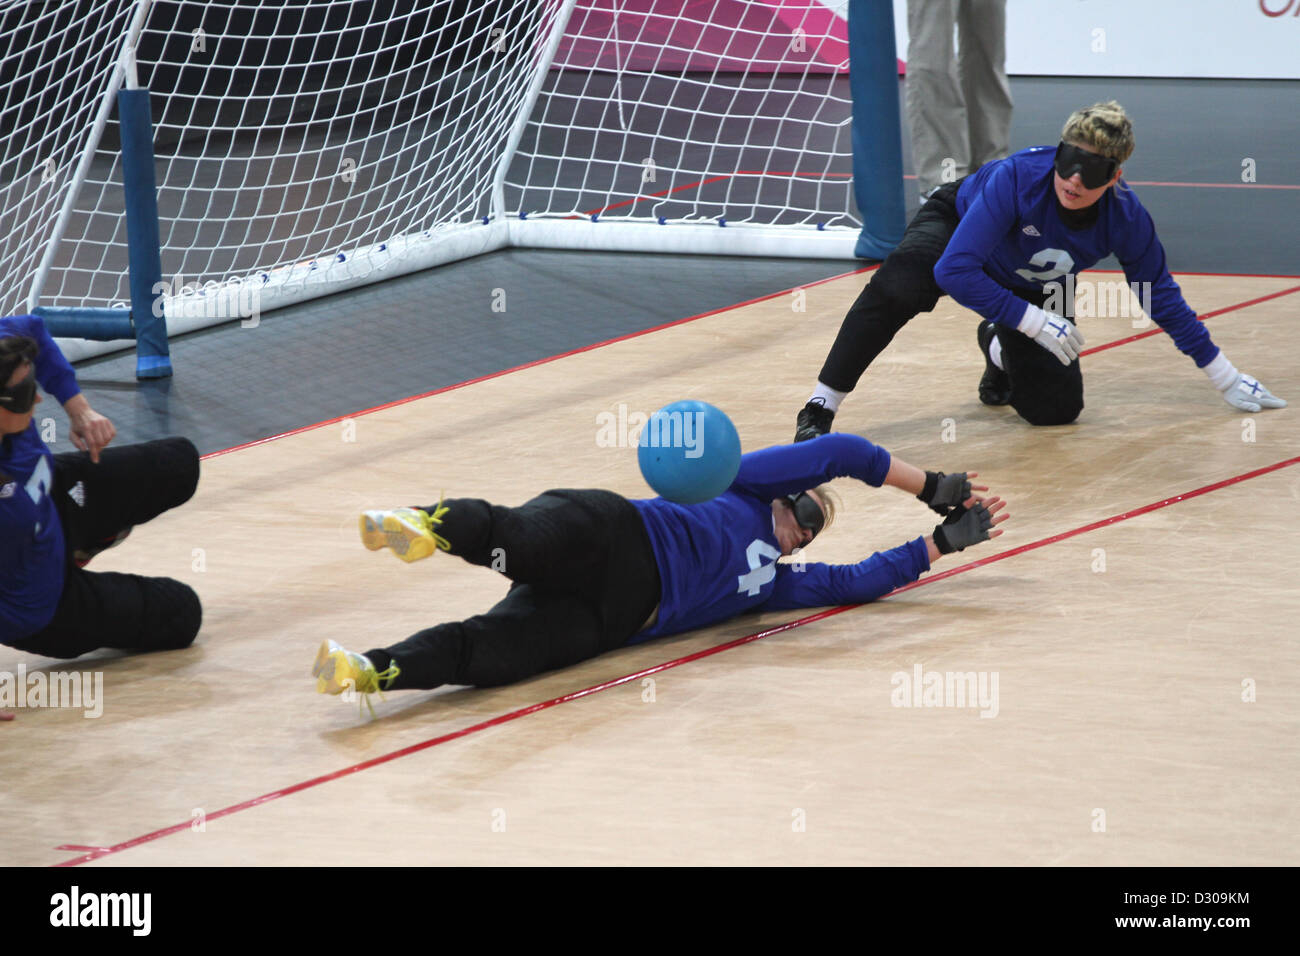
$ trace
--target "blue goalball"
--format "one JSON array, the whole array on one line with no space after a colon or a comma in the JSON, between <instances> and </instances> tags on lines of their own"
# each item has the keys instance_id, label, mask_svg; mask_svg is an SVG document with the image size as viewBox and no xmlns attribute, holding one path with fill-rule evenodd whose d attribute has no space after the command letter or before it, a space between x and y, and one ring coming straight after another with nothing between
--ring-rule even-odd
<instances>
[{"instance_id":1,"label":"blue goalball","mask_svg":"<svg viewBox=\"0 0 1300 956\"><path fill-rule=\"evenodd\" d=\"M725 492L738 474L741 455L740 439L733 423L721 409L702 401L682 400L665 406L653 414L641 432L638 449L638 461L643 476L652 489L665 499L681 504L695 504L710 500Z\"/></svg>"}]
</instances>

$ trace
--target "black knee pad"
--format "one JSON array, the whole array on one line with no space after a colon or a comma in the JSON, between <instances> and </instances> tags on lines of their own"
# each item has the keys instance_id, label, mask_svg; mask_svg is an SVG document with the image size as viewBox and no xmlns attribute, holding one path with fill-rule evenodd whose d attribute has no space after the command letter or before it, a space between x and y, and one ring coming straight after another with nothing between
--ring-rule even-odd
<instances>
[{"instance_id":1,"label":"black knee pad","mask_svg":"<svg viewBox=\"0 0 1300 956\"><path fill-rule=\"evenodd\" d=\"M1013 406L1022 419L1034 426L1054 426L1071 424L1076 421L1083 408L1082 400L1054 403L1018 406Z\"/></svg>"},{"instance_id":2,"label":"black knee pad","mask_svg":"<svg viewBox=\"0 0 1300 956\"><path fill-rule=\"evenodd\" d=\"M160 469L165 470L173 479L169 484L170 500L167 507L175 507L186 502L192 497L196 490L200 472L200 460L198 450L189 439L181 437L159 440L158 460Z\"/></svg>"},{"instance_id":3,"label":"black knee pad","mask_svg":"<svg viewBox=\"0 0 1300 956\"><path fill-rule=\"evenodd\" d=\"M143 646L151 650L177 649L190 646L199 632L202 621L202 606L196 592L186 584L169 578L151 578L148 584L147 606L142 634Z\"/></svg>"}]
</instances>

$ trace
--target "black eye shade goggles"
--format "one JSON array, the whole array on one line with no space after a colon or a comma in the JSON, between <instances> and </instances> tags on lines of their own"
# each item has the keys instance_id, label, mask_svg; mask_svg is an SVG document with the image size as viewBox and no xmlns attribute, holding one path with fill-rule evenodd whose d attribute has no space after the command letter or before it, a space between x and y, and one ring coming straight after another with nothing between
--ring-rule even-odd
<instances>
[{"instance_id":1,"label":"black eye shade goggles","mask_svg":"<svg viewBox=\"0 0 1300 956\"><path fill-rule=\"evenodd\" d=\"M31 410L35 401L36 387L35 368L29 369L29 373L18 385L0 387L0 409L16 414L25 414Z\"/></svg>"},{"instance_id":2,"label":"black eye shade goggles","mask_svg":"<svg viewBox=\"0 0 1300 956\"><path fill-rule=\"evenodd\" d=\"M786 499L790 504L796 521L800 527L811 532L814 537L822 530L825 524L825 514L815 498L805 491L797 494L786 495Z\"/></svg>"},{"instance_id":3,"label":"black eye shade goggles","mask_svg":"<svg viewBox=\"0 0 1300 956\"><path fill-rule=\"evenodd\" d=\"M1081 176L1084 188L1095 189L1105 185L1113 176L1118 166L1117 160L1107 158L1062 141L1058 145L1054 161L1057 174L1063 179L1070 179L1077 171Z\"/></svg>"}]
</instances>

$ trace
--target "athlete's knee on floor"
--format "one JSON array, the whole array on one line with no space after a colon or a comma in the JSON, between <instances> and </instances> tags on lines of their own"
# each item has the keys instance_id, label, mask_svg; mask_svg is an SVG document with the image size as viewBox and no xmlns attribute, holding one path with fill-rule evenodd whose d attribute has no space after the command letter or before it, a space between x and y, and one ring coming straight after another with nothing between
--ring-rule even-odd
<instances>
[{"instance_id":1,"label":"athlete's knee on floor","mask_svg":"<svg viewBox=\"0 0 1300 956\"><path fill-rule=\"evenodd\" d=\"M202 605L196 592L184 583L168 578L152 578L148 584L148 596L141 636L147 649L154 650L178 649L190 646L198 634L202 623Z\"/></svg>"},{"instance_id":2,"label":"athlete's knee on floor","mask_svg":"<svg viewBox=\"0 0 1300 956\"><path fill-rule=\"evenodd\" d=\"M158 461L160 470L165 471L170 477L167 486L169 500L166 505L170 508L176 507L188 501L196 491L200 472L200 458L197 448L188 438L176 437L158 441Z\"/></svg>"},{"instance_id":3,"label":"athlete's knee on floor","mask_svg":"<svg viewBox=\"0 0 1300 956\"><path fill-rule=\"evenodd\" d=\"M1023 420L1034 426L1055 426L1072 424L1077 420L1084 406L1081 398L1076 400L1028 403L1019 403L1012 405Z\"/></svg>"}]
</instances>

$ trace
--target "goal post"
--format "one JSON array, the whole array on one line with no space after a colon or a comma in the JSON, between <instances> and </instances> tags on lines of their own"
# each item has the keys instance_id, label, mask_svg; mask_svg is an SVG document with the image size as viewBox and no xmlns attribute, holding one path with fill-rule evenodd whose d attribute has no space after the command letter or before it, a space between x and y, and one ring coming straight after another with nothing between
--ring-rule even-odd
<instances>
[{"instance_id":1,"label":"goal post","mask_svg":"<svg viewBox=\"0 0 1300 956\"><path fill-rule=\"evenodd\" d=\"M0 85L25 125L1 134L0 207L12 225L0 242L0 306L8 313L35 310L59 330L135 336L143 365L166 358L166 338L149 338L147 318L172 335L236 319L249 328L271 309L506 247L841 258L878 254L902 233L901 142L891 3L883 0L408 0L401 4L356 0L74 0L44 14L36 52L17 50L36 13L0 12ZM140 97L152 98L152 155L132 164L129 134L113 104L130 89L129 59L138 64ZM122 344L60 339L73 360L117 348ZM37 95L32 69L58 76L59 102ZM150 255L141 221L152 218L158 242ZM124 194L124 183L143 184L156 171L156 189Z\"/></svg>"}]
</instances>

